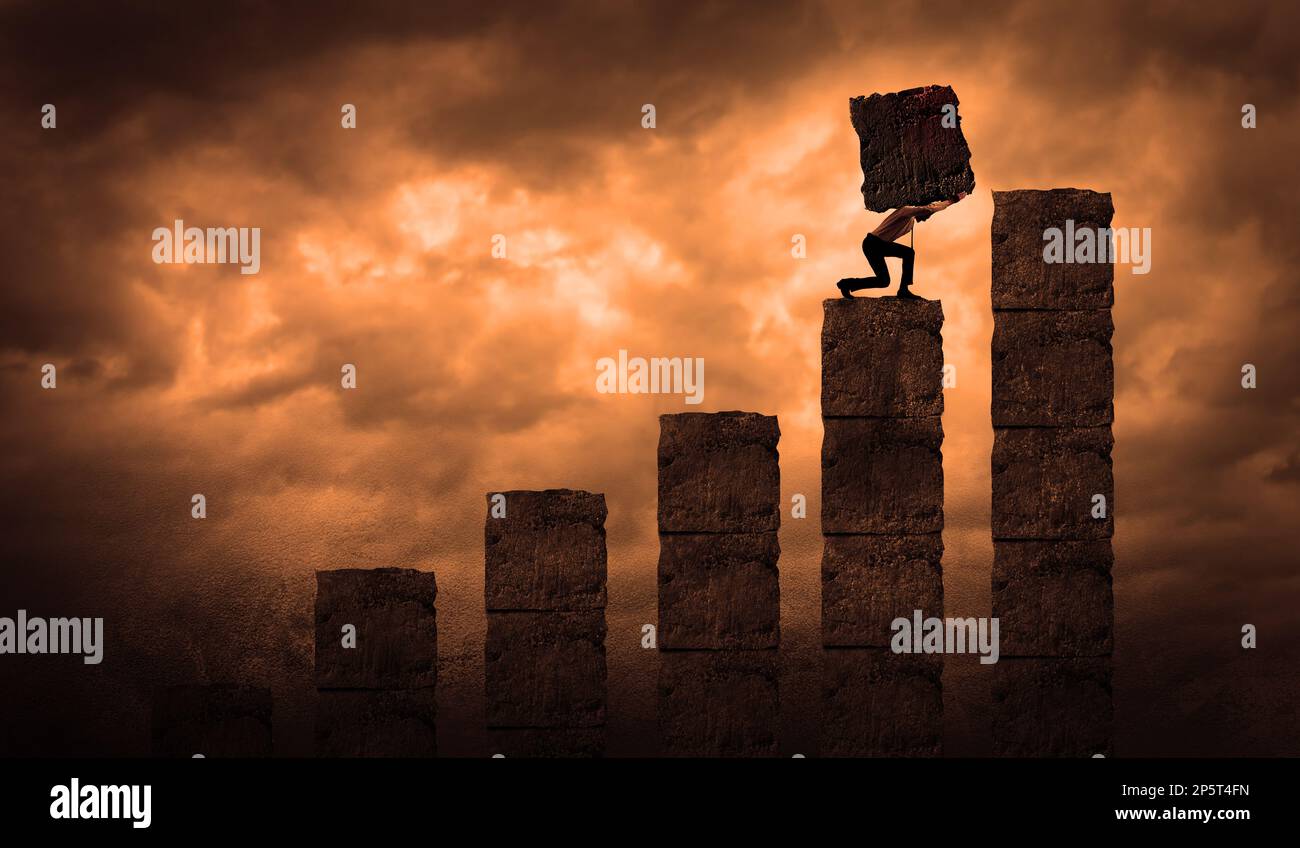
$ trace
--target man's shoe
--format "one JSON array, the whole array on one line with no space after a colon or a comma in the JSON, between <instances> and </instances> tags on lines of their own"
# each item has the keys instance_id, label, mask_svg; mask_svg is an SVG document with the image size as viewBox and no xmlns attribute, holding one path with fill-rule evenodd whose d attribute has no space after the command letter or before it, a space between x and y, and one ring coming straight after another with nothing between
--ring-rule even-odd
<instances>
[{"instance_id":1,"label":"man's shoe","mask_svg":"<svg viewBox=\"0 0 1300 848\"><path fill-rule=\"evenodd\" d=\"M900 288L896 296L897 298L904 299L925 299L913 293L908 289Z\"/></svg>"},{"instance_id":2,"label":"man's shoe","mask_svg":"<svg viewBox=\"0 0 1300 848\"><path fill-rule=\"evenodd\" d=\"M848 288L846 282L843 280L837 283L837 287L844 298L854 299L854 296Z\"/></svg>"}]
</instances>

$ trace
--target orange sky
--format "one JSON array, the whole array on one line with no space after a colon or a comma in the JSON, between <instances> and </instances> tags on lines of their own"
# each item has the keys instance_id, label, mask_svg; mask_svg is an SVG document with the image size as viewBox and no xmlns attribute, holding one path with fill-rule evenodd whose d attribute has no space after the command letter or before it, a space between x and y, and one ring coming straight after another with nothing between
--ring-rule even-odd
<instances>
[{"instance_id":1,"label":"orange sky","mask_svg":"<svg viewBox=\"0 0 1300 848\"><path fill-rule=\"evenodd\" d=\"M848 97L935 83L955 88L976 176L976 193L918 228L917 292L944 302L944 352L959 380L945 395L945 587L949 614L989 614L990 189L1080 187L1113 193L1116 226L1152 228L1152 273L1116 272L1116 734L1120 753L1300 753L1293 685L1278 681L1300 658L1295 532L1300 481L1297 260L1297 12L1279 4L1137 10L1124 5L922 3L788 7L720 3L675 13L664 7L439 10L382 3L363 20L334 2L247 18L145 9L60 16L48 3L4 6L5 283L1 313L7 604L107 618L107 661L98 668L0 662L0 680L31 686L14 714L77 719L73 736L10 735L8 750L64 746L132 752L146 725L149 687L164 682L239 679L275 689L280 750L309 751L312 575L317 568L399 566L436 570L443 677L439 726L447 753L472 752L481 722L484 492L562 486L604 492L608 500L611 754L654 720L654 656L639 649L639 625L654 620L657 413L741 409L779 415L783 498L806 493L810 518L781 528L783 635L792 666L783 685L787 749L814 739L819 602L820 304L840 277L867 274L858 243L880 216L864 211ZM597 394L595 361L618 353L705 357L705 403L687 408L680 398ZM262 267L153 265L149 233L178 217L190 225L262 227ZM987 752L986 678L976 665L950 661L945 678L949 753ZM1237 643L1243 622L1259 626L1261 649L1246 655ZM39 389L43 362L59 366L59 389ZM1242 363L1258 366L1259 389L1239 388ZM342 364L357 364L358 390L339 389ZM58 106L57 129L39 129L40 104ZM339 128L341 104L357 104L357 130ZM189 519L192 493L207 495L207 520ZM1259 129L1240 127L1242 103L1259 107ZM641 128L642 104L657 106L657 128ZM507 258L491 258L492 235L506 236ZM791 257L793 235L806 236L807 258Z\"/></svg>"}]
</instances>

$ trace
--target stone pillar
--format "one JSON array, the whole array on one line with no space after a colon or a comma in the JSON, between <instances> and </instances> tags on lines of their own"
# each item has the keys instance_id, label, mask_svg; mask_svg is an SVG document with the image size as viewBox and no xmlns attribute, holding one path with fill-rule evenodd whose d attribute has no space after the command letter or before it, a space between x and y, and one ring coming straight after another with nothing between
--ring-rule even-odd
<instances>
[{"instance_id":1,"label":"stone pillar","mask_svg":"<svg viewBox=\"0 0 1300 848\"><path fill-rule=\"evenodd\" d=\"M208 758L227 757L268 757L272 755L272 697L269 689L228 685L185 685L165 688L155 694L152 718L152 742L155 756L185 758L201 755Z\"/></svg>"},{"instance_id":2,"label":"stone pillar","mask_svg":"<svg viewBox=\"0 0 1300 848\"><path fill-rule=\"evenodd\" d=\"M992 304L994 312L992 351L992 421L995 436L992 457L993 615L999 619L1001 658L993 671L994 753L1010 756L1091 756L1112 751L1111 653L1113 646L1112 549L1114 494L1111 463L1114 380L1112 354L1113 263L1107 252L1113 208L1109 194L1077 189L994 192L995 212L992 227ZM1068 251L1076 244L1090 253L1068 255L1074 262L1045 261L1046 233L1056 227Z\"/></svg>"},{"instance_id":3,"label":"stone pillar","mask_svg":"<svg viewBox=\"0 0 1300 848\"><path fill-rule=\"evenodd\" d=\"M436 693L437 675L436 582L434 574L405 568L318 570L315 609L315 677L318 696L316 743L318 756L363 757L430 757L436 755Z\"/></svg>"},{"instance_id":4,"label":"stone pillar","mask_svg":"<svg viewBox=\"0 0 1300 848\"><path fill-rule=\"evenodd\" d=\"M607 600L607 555L604 525L607 515L604 495L582 491L550 490L489 493L485 532L485 603L488 621L485 654L487 716L491 753L514 757L600 756L604 752L606 705L605 609Z\"/></svg>"},{"instance_id":5,"label":"stone pillar","mask_svg":"<svg viewBox=\"0 0 1300 848\"><path fill-rule=\"evenodd\" d=\"M682 756L760 756L777 754L779 722L779 686L780 598L778 581L780 494L777 418L753 412L663 414L658 452L658 525L660 542L657 643L660 650L659 721L664 753Z\"/></svg>"},{"instance_id":6,"label":"stone pillar","mask_svg":"<svg viewBox=\"0 0 1300 848\"><path fill-rule=\"evenodd\" d=\"M942 554L943 501L942 438L942 308L940 302L885 297L825 300L822 340L822 411L824 430L822 457L822 629L825 654L821 751L823 756L936 756L942 752L942 656L894 654L890 649L891 621L920 609L925 617L943 617Z\"/></svg>"}]
</instances>

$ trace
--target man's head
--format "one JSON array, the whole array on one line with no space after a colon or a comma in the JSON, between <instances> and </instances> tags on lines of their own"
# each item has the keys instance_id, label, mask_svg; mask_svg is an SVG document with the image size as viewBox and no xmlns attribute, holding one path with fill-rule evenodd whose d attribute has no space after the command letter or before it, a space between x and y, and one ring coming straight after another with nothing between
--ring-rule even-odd
<instances>
[{"instance_id":1,"label":"man's head","mask_svg":"<svg viewBox=\"0 0 1300 848\"><path fill-rule=\"evenodd\" d=\"M934 213L929 210L921 210L914 215L914 220L920 222L926 221Z\"/></svg>"}]
</instances>

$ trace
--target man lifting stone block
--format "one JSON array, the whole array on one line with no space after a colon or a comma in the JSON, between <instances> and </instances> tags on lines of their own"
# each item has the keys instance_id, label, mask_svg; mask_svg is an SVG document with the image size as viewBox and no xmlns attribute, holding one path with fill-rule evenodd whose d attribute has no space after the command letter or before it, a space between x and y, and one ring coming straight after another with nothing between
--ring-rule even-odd
<instances>
[{"instance_id":1,"label":"man lifting stone block","mask_svg":"<svg viewBox=\"0 0 1300 848\"><path fill-rule=\"evenodd\" d=\"M836 285L844 297L853 297L852 292L869 288L887 288L891 281L885 258L898 257L904 261L897 297L917 298L911 291L915 254L912 247L894 243L914 230L914 226L965 197L974 187L974 176L970 166L970 152L960 127L955 93L948 86L928 86L895 93L850 99L851 120L860 140L860 160L864 176L862 188L866 209L878 212L892 211L863 241L862 250L875 276L841 279Z\"/></svg>"},{"instance_id":2,"label":"man lifting stone block","mask_svg":"<svg viewBox=\"0 0 1300 848\"><path fill-rule=\"evenodd\" d=\"M896 296L900 298L920 298L911 291L915 254L913 247L896 244L896 240L913 231L915 223L925 221L935 212L944 210L956 200L934 201L926 206L903 206L888 215L862 242L862 251L876 276L861 278L843 278L836 284L844 297L853 297L852 292L868 288L887 288L892 280L885 260L889 256L903 259L903 271ZM964 192L959 194L957 200L966 197Z\"/></svg>"}]
</instances>

